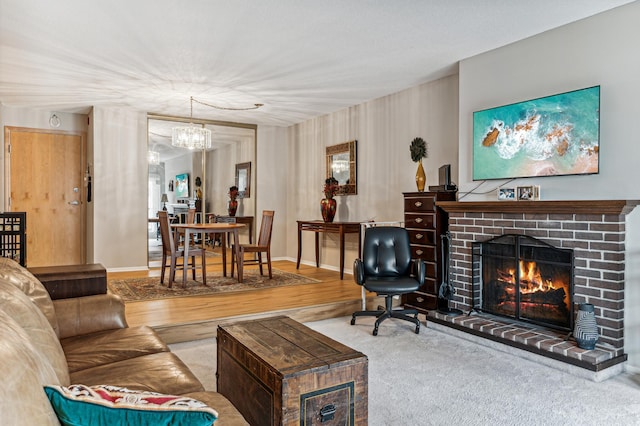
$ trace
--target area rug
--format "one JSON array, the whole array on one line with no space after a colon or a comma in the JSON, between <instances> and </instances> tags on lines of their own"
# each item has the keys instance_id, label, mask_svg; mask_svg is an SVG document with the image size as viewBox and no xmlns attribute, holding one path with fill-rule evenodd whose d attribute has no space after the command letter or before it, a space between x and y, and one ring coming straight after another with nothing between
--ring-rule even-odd
<instances>
[{"instance_id":1,"label":"area rug","mask_svg":"<svg viewBox=\"0 0 640 426\"><path fill-rule=\"evenodd\" d=\"M167 288L168 279L165 275L165 284L160 284L160 277L152 277L121 279L112 279L108 281L109 291L120 296L126 301L141 301L176 297L195 296L252 290L295 285L317 283L321 281L300 275L287 272L272 268L273 279L269 279L265 268L265 276L261 276L257 268L244 270L243 283L239 283L235 277L223 277L221 272L207 273L207 286L200 281L188 280L186 288L182 288L181 271L177 273L176 279L171 288ZM191 276L189 272L188 278Z\"/></svg>"}]
</instances>

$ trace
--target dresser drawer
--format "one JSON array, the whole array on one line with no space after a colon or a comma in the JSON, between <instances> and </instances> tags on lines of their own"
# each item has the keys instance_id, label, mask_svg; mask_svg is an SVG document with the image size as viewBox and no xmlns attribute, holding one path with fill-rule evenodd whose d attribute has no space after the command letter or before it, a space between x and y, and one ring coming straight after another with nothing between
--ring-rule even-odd
<instances>
[{"instance_id":1,"label":"dresser drawer","mask_svg":"<svg viewBox=\"0 0 640 426\"><path fill-rule=\"evenodd\" d=\"M435 212L436 208L436 202L435 197L431 196L426 196L422 197L408 197L404 199L405 205L405 212Z\"/></svg>"},{"instance_id":2,"label":"dresser drawer","mask_svg":"<svg viewBox=\"0 0 640 426\"><path fill-rule=\"evenodd\" d=\"M432 229L426 229L422 230L414 229L408 229L409 236L411 244L422 245L428 244L429 245L436 245L436 231Z\"/></svg>"},{"instance_id":3,"label":"dresser drawer","mask_svg":"<svg viewBox=\"0 0 640 426\"><path fill-rule=\"evenodd\" d=\"M425 310L433 310L437 308L437 297L429 294L415 292L402 296L404 297L403 302L404 300L405 307L414 307L418 309Z\"/></svg>"},{"instance_id":4,"label":"dresser drawer","mask_svg":"<svg viewBox=\"0 0 640 426\"><path fill-rule=\"evenodd\" d=\"M439 282L438 284L435 278L426 277L425 280L424 285L419 288L418 292L424 293L437 296L437 295L439 288Z\"/></svg>"},{"instance_id":5,"label":"dresser drawer","mask_svg":"<svg viewBox=\"0 0 640 426\"><path fill-rule=\"evenodd\" d=\"M421 259L428 263L434 263L437 261L436 248L435 246L411 245L411 259Z\"/></svg>"},{"instance_id":6,"label":"dresser drawer","mask_svg":"<svg viewBox=\"0 0 640 426\"><path fill-rule=\"evenodd\" d=\"M414 228L423 229L434 228L435 224L435 213L427 214L428 213L421 214L417 214L405 213L405 228Z\"/></svg>"}]
</instances>

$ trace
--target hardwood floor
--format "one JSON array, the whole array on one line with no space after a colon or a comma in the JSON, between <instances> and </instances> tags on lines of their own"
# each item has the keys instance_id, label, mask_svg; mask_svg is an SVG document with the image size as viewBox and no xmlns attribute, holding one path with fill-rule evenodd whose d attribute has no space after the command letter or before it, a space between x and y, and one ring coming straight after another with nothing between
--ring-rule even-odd
<instances>
[{"instance_id":1,"label":"hardwood floor","mask_svg":"<svg viewBox=\"0 0 640 426\"><path fill-rule=\"evenodd\" d=\"M289 316L299 321L310 321L333 317L348 315L361 308L361 287L355 284L350 274L345 274L344 279L339 280L339 272L303 265L297 271L293 261L273 261L273 267L284 271L301 274L322 281L316 284L309 284L214 295L185 297L148 301L126 302L126 315L129 326L146 325L154 327L168 343L192 340L214 336L218 324L245 319L256 318L281 314ZM155 262L149 271L109 273L107 278L126 278L146 276L160 276L159 262ZM220 257L208 258L207 270L221 270ZM377 303L373 294L367 303ZM252 265L247 268L258 268Z\"/></svg>"}]
</instances>

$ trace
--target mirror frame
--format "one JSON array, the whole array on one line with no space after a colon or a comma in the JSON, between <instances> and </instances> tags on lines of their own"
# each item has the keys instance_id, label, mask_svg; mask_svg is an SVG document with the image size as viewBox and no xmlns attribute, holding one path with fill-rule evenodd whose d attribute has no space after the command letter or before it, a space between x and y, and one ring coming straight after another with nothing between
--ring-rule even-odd
<instances>
[{"instance_id":1,"label":"mirror frame","mask_svg":"<svg viewBox=\"0 0 640 426\"><path fill-rule=\"evenodd\" d=\"M258 142L257 125L253 124L215 120L201 119L175 116L153 113L147 113L147 121L154 120L171 121L181 123L187 123L206 126L207 125L222 126L248 129L253 131L253 161L255 161L254 172L257 168L258 152L257 148ZM202 162L202 173L201 177L202 183L201 190L203 191L202 206L201 214L206 218L206 171L207 167L206 160L206 156L203 149ZM254 216L257 215L257 195L254 190L254 196L250 202L253 208ZM147 149L149 149L148 127L147 123ZM256 230L254 225L252 238L255 238ZM249 179L248 185L252 184ZM146 199L148 201L148 193ZM148 162L146 167L149 167ZM247 176L250 180L250 175Z\"/></svg>"},{"instance_id":2,"label":"mirror frame","mask_svg":"<svg viewBox=\"0 0 640 426\"><path fill-rule=\"evenodd\" d=\"M238 198L250 198L251 178L251 162L245 162L243 163L239 163L235 165L235 184L238 188ZM244 190L240 190L240 174L242 171L246 171L246 185Z\"/></svg>"},{"instance_id":3,"label":"mirror frame","mask_svg":"<svg viewBox=\"0 0 640 426\"><path fill-rule=\"evenodd\" d=\"M349 184L340 185L336 195L357 195L357 140L353 140L348 142L326 147L326 178L331 178L333 175L333 156L338 154L349 153Z\"/></svg>"}]
</instances>

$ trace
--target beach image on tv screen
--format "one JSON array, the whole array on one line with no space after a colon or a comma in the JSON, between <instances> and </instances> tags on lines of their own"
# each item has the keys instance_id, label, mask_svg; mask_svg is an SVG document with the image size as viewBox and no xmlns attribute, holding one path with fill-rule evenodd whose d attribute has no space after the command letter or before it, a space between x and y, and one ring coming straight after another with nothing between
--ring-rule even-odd
<instances>
[{"instance_id":1,"label":"beach image on tv screen","mask_svg":"<svg viewBox=\"0 0 640 426\"><path fill-rule=\"evenodd\" d=\"M600 86L588 88L480 111L473 113L473 180L599 173L599 120Z\"/></svg>"}]
</instances>

